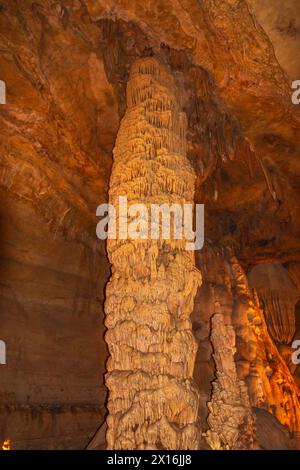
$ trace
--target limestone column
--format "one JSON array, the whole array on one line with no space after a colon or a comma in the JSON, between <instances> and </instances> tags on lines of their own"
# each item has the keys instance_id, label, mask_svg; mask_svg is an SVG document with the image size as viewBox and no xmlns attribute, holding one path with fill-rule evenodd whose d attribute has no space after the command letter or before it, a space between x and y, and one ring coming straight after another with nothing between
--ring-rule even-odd
<instances>
[{"instance_id":1,"label":"limestone column","mask_svg":"<svg viewBox=\"0 0 300 470\"><path fill-rule=\"evenodd\" d=\"M197 449L199 440L197 421L199 395L192 378L197 345L192 333L190 318L196 292L201 280L200 274L195 267L194 252L186 250L186 240L163 240L161 236L155 240L149 238L141 240L121 239L119 233L116 240L108 240L107 246L109 259L112 266L112 275L107 286L105 307L107 332L106 337L110 355L107 364L106 384L109 390L107 445L109 449ZM148 58L134 62L127 87L127 109L119 130L114 150L114 160L110 182L109 202L117 208L119 196L127 196L128 204L143 203L149 208L151 204L193 203L194 195L195 174L186 156L186 115L181 112L179 95L172 76L156 59Z\"/></svg>"}]
</instances>

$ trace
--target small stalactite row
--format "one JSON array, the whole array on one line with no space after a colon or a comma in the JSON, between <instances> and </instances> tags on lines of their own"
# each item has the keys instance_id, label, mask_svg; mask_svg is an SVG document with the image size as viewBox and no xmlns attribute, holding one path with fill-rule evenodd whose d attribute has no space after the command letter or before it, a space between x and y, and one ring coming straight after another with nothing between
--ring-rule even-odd
<instances>
[{"instance_id":1,"label":"small stalactite row","mask_svg":"<svg viewBox=\"0 0 300 470\"><path fill-rule=\"evenodd\" d=\"M190 318L197 289L201 281L200 272L195 268L194 252L185 250L185 240L163 240L161 234L157 240L110 239L107 243L108 256L112 266L112 275L107 286L105 307L107 332L106 337L110 355L107 364L106 384L109 390L106 444L111 449L197 449L199 442L198 416L199 394L193 380L193 373L197 344L193 336ZM118 196L127 196L128 204L142 203L149 209L151 204L193 203L194 197L195 173L186 156L186 116L181 112L179 95L171 74L154 57L136 61L132 66L127 89L127 109L119 130L114 150L114 162L110 181L109 202L118 208Z\"/></svg>"}]
</instances>

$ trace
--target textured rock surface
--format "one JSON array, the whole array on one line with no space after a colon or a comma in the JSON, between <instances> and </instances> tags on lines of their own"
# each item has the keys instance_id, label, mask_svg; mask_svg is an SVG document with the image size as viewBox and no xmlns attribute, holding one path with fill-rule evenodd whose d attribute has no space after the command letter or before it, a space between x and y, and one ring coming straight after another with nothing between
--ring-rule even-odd
<instances>
[{"instance_id":1,"label":"textured rock surface","mask_svg":"<svg viewBox=\"0 0 300 470\"><path fill-rule=\"evenodd\" d=\"M173 234L170 240L163 240L161 231L157 240L148 240L148 233L145 240L123 240L119 232L116 240L108 240L108 252L112 267L112 276L106 290L107 296L105 307L107 332L106 337L110 355L107 365L108 373L105 381L109 389L107 445L111 449L196 449L200 440L197 427L198 407L198 393L192 379L196 352L196 345L189 318L192 312L195 294L201 278L194 265L194 252L185 250L185 240L175 240ZM173 78L157 60L150 58L133 63L127 89L127 110L121 123L114 151L114 162L110 181L109 202L117 208L119 196L127 195L129 205L136 202L145 204L150 212L150 204L193 203L195 175L185 155L186 118L180 109L180 104ZM119 210L117 217L118 225L122 217Z\"/></svg>"},{"instance_id":2,"label":"textured rock surface","mask_svg":"<svg viewBox=\"0 0 300 470\"><path fill-rule=\"evenodd\" d=\"M237 369L234 358L236 353L236 335L230 318L226 317L222 311L222 305L216 300L216 310L211 323L211 339L214 350L213 356L216 366L216 378L213 383L212 398L208 405L210 413L208 417L208 423L209 429L206 435L207 440L211 448L215 450L229 449L244 450L251 450L254 448L255 434L255 422L251 410L249 397L246 385L238 376Z\"/></svg>"},{"instance_id":3,"label":"textured rock surface","mask_svg":"<svg viewBox=\"0 0 300 470\"><path fill-rule=\"evenodd\" d=\"M206 318L205 337L206 348L199 356L200 365L198 373L203 379L199 384L198 375L194 378L204 393L201 394L201 405L205 413L200 415L200 419L206 441L212 449L251 449L256 448L256 435L255 420L251 410L251 405L247 385L239 373L239 367L235 359L238 351L237 339L233 322L233 314L236 297L233 286L234 282L231 267L226 255L223 250L206 246L197 256L197 264L200 268L203 276L203 284L197 295L201 296L201 290L210 293L204 297L202 291L202 307L196 303L193 315L194 324L203 320L203 309L206 309L205 320ZM203 335L200 339L196 332L196 338L199 339L200 351L203 344ZM207 373L208 364L211 372ZM204 388L202 382L207 382Z\"/></svg>"},{"instance_id":4,"label":"textured rock surface","mask_svg":"<svg viewBox=\"0 0 300 470\"><path fill-rule=\"evenodd\" d=\"M288 345L290 344L296 332L296 325L295 308L299 295L297 288L290 277L288 271L283 268L280 264L262 264L254 267L250 272L248 276L249 286L255 290L259 298L260 304L263 310L269 331L274 339L280 343Z\"/></svg>"},{"instance_id":5,"label":"textured rock surface","mask_svg":"<svg viewBox=\"0 0 300 470\"><path fill-rule=\"evenodd\" d=\"M274 415L276 419L292 433L298 436L300 420L299 407L300 393L293 376L281 354L269 335L265 319L257 298L250 291L246 276L237 260L228 249L206 247L197 257L197 264L201 270L204 282L201 288L210 292L202 301L208 313L203 317L202 311L197 302L193 315L193 324L198 326L196 330L196 337L202 345L205 337L211 342L202 350L198 362L199 368L195 379L200 388L200 411L204 409L207 401L209 413L200 413L200 421L209 445L214 449L260 448L261 437L256 428L256 418L252 411L253 407L264 409ZM213 357L216 372L207 373L207 367ZM206 327L202 326L203 336L199 336L199 322L203 322L207 315ZM297 442L290 443L295 447ZM200 382L198 376L202 376Z\"/></svg>"},{"instance_id":6,"label":"textured rock surface","mask_svg":"<svg viewBox=\"0 0 300 470\"><path fill-rule=\"evenodd\" d=\"M249 0L249 4L253 7L254 12L259 22L269 36L273 43L276 55L280 63L288 74L291 80L298 80L300 76L300 64L297 56L300 46L300 12L298 0L286 0L284 3L279 0L265 0L262 2L259 0Z\"/></svg>"},{"instance_id":7,"label":"textured rock surface","mask_svg":"<svg viewBox=\"0 0 300 470\"><path fill-rule=\"evenodd\" d=\"M240 299L236 304L233 316L238 342L238 357L241 362L240 374L246 381L248 387L251 406L260 407L274 414L280 423L287 426L290 432L299 435L300 427L300 393L293 376L286 363L272 339L267 329L267 324L256 293L252 294L249 288L247 279L236 258L232 257L230 262L232 267L236 289Z\"/></svg>"},{"instance_id":8,"label":"textured rock surface","mask_svg":"<svg viewBox=\"0 0 300 470\"><path fill-rule=\"evenodd\" d=\"M297 442L291 436L287 430L288 429L280 424L273 415L261 409L253 409L256 419L256 435L260 450L295 450L297 447Z\"/></svg>"},{"instance_id":9,"label":"textured rock surface","mask_svg":"<svg viewBox=\"0 0 300 470\"><path fill-rule=\"evenodd\" d=\"M189 317L193 309L193 301L201 278L194 265L194 253L185 249L185 240L163 239L161 232L156 240L149 240L146 232L146 240L122 240L119 232L116 241L108 239L108 252L112 267L112 277L107 287L107 298L105 306L107 331L106 338L109 348L108 373L106 381L109 390L107 443L110 449L197 449L199 438L196 422L198 414L198 394L192 379L196 350L196 343L193 337ZM127 110L121 124L114 150L114 160L109 191L110 203L117 207L119 196L126 195L130 204L137 202L145 204L150 213L150 204L193 203L195 176L193 170L185 156L186 122L172 77L158 61L150 58L135 62L132 67L127 90ZM121 216L119 212L116 217L119 224ZM161 220L155 219L160 228Z\"/></svg>"},{"instance_id":10,"label":"textured rock surface","mask_svg":"<svg viewBox=\"0 0 300 470\"><path fill-rule=\"evenodd\" d=\"M19 404L7 405L1 404L0 408L1 418L0 429L1 441L3 442L2 436L11 436L11 450L68 450L85 449L94 434L99 422L103 421L103 415L101 409L97 403L93 406L90 402L84 405L65 403L44 403L40 404L35 403Z\"/></svg>"},{"instance_id":11,"label":"textured rock surface","mask_svg":"<svg viewBox=\"0 0 300 470\"><path fill-rule=\"evenodd\" d=\"M188 156L196 162L199 186L196 197L205 203L210 216L207 220L206 235L216 241L222 237L232 236L238 248L240 258L244 260L251 259L253 263L275 257L281 262L297 258L299 206L291 202L298 200L299 150L300 117L299 108L291 103L291 86L274 53L274 49L268 37L257 21L246 1L209 0L204 2L189 0L150 1L144 2L123 0L87 1L89 13L95 21L122 21L139 27L148 40L148 50L136 51L140 54L151 53L158 56L162 55L182 77L185 88L195 96L187 105L189 126L188 137ZM203 68L208 76L207 82L202 76ZM262 219L256 214L265 214ZM208 99L214 95L213 103Z\"/></svg>"}]
</instances>

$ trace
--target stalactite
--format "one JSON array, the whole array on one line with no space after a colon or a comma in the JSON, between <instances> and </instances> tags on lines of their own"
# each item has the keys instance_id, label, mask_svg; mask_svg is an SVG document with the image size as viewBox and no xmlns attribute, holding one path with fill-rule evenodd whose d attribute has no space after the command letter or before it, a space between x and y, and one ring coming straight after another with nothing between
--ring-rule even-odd
<instances>
[{"instance_id":1,"label":"stalactite","mask_svg":"<svg viewBox=\"0 0 300 470\"><path fill-rule=\"evenodd\" d=\"M296 287L293 283L287 271L280 264L261 264L253 268L248 277L250 286L255 289L258 295L265 315L268 328L273 338L280 343L286 344L290 344L295 333L295 306L298 300L298 292Z\"/></svg>"},{"instance_id":2,"label":"stalactite","mask_svg":"<svg viewBox=\"0 0 300 470\"><path fill-rule=\"evenodd\" d=\"M107 365L106 383L109 390L107 444L109 449L197 449L199 440L199 431L197 425L199 395L192 378L197 345L191 330L190 316L197 288L202 277L195 267L193 251L185 251L185 240L157 240L109 240L107 245L109 258L112 265L112 276L107 286L105 307L107 332L106 337L110 355ZM136 61L132 67L127 88L127 110L120 126L114 151L114 163L110 180L109 201L117 208L119 196L127 195L129 205L133 203L143 203L149 208L151 203L193 203L195 174L186 156L186 117L180 110L180 100L173 78L159 62L151 58Z\"/></svg>"},{"instance_id":3,"label":"stalactite","mask_svg":"<svg viewBox=\"0 0 300 470\"><path fill-rule=\"evenodd\" d=\"M277 196L272 184L271 178L270 177L269 172L266 166L262 160L256 152L255 155L260 165L265 178L266 184L269 191L274 201L277 199Z\"/></svg>"}]
</instances>

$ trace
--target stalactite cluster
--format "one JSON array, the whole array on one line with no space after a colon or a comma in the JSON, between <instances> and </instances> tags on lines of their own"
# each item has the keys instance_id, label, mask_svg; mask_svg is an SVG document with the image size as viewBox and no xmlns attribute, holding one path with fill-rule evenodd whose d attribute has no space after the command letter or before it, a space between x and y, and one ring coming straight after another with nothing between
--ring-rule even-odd
<instances>
[{"instance_id":1,"label":"stalactite cluster","mask_svg":"<svg viewBox=\"0 0 300 470\"><path fill-rule=\"evenodd\" d=\"M275 415L280 423L287 426L289 430L297 436L300 436L300 393L289 368L269 334L266 320L257 295L250 290L247 278L236 258L232 256L230 262L239 300L236 304L233 316L233 321L237 337L240 377L245 380L248 387L251 406L262 408Z\"/></svg>"},{"instance_id":2,"label":"stalactite cluster","mask_svg":"<svg viewBox=\"0 0 300 470\"><path fill-rule=\"evenodd\" d=\"M109 449L197 449L199 441L199 432L197 424L199 395L192 378L197 345L192 333L190 318L197 288L201 280L200 272L195 268L193 252L185 250L185 240L163 240L160 233L159 240L120 240L108 240L107 246L109 258L112 265L112 276L107 286L105 307L107 332L106 337L110 355L107 364L106 384L109 390L107 444ZM117 207L119 196L127 196L129 205L133 203L144 203L149 209L151 204L193 203L195 174L186 157L186 116L180 109L180 98L172 76L159 62L152 58L135 61L132 67L127 88L127 110L120 126L114 151L114 162L110 181L109 202Z\"/></svg>"},{"instance_id":3,"label":"stalactite cluster","mask_svg":"<svg viewBox=\"0 0 300 470\"><path fill-rule=\"evenodd\" d=\"M279 264L261 264L254 267L249 274L249 285L256 290L265 315L268 328L273 338L280 343L289 345L295 334L295 306L298 300L299 295L296 287L293 283L287 271Z\"/></svg>"}]
</instances>

